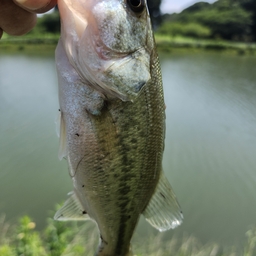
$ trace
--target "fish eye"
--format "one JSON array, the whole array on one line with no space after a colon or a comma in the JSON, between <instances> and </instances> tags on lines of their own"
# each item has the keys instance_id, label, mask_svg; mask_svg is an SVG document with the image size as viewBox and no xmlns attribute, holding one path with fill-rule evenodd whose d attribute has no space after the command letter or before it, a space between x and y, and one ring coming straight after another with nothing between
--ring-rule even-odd
<instances>
[{"instance_id":1,"label":"fish eye","mask_svg":"<svg viewBox=\"0 0 256 256\"><path fill-rule=\"evenodd\" d=\"M145 5L145 0L127 0L127 3L131 9L133 11L137 13L141 13L145 8L146 4Z\"/></svg>"}]
</instances>

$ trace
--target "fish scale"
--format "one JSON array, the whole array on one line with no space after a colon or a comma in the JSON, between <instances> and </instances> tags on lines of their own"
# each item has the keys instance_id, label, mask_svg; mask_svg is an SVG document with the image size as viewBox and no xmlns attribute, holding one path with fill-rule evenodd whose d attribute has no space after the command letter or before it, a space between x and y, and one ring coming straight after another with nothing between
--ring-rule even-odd
<instances>
[{"instance_id":1,"label":"fish scale","mask_svg":"<svg viewBox=\"0 0 256 256\"><path fill-rule=\"evenodd\" d=\"M61 37L56 52L56 59L59 83L59 95L61 115L60 148L59 156L67 159L74 187L74 191L62 207L55 215L55 220L81 220L92 219L97 225L100 233L101 241L96 256L125 256L132 255L129 244L141 214L143 214L148 222L160 231L164 231L177 226L181 224L183 216L179 205L168 181L165 177L162 170L165 130L165 109L160 66L156 50L148 13L145 2L141 0L142 7L139 15L133 12L137 6L129 7L133 2L120 0L92 0L72 2L71 0L59 0L59 6L62 23ZM134 37L129 31L135 30L140 33ZM117 15L112 16L116 9Z\"/></svg>"},{"instance_id":2,"label":"fish scale","mask_svg":"<svg viewBox=\"0 0 256 256\"><path fill-rule=\"evenodd\" d=\"M154 191L159 175L161 169L163 141L162 131L158 129L163 129L164 125L163 111L150 107L154 105L161 105L161 109L164 109L162 94L157 92L161 86L155 84L152 78L152 82L142 90L140 97L134 103L118 101L108 102L108 109L104 109L101 116L90 116L92 126L96 128L94 132L97 139L97 143L100 152L94 153L99 156L98 165L91 167L87 162L84 167L81 161L77 171L78 174L80 168L83 170L90 170L89 178L90 186L86 185L84 193L88 194L92 185L97 186L97 196L90 201L95 202L100 198L104 205L100 204L101 210L104 214L95 219L101 229L100 223L105 221L112 227L117 226L121 229L116 231L118 239L116 243L118 248L122 245L125 249L129 248L129 241L132 235L138 219L127 218L130 212L139 214L143 211ZM113 240L109 233L104 236L104 241ZM123 237L128 236L127 245L124 245ZM115 142L114 148L109 147L109 141ZM114 181L119 186L115 189L112 188ZM138 142L134 145L131 141L133 138ZM145 106L146 101L146 108L141 112L141 106ZM140 155L140 157L134 159L134 155ZM110 155L115 155L114 162ZM85 178L75 178L83 181ZM115 127L118 127L119 131L117 133ZM115 126L110 122L114 120ZM106 156L101 160L101 155ZM88 208L94 208L90 204ZM113 214L113 207L115 207L115 211ZM155 86L155 90L150 88ZM155 95L160 95L160 97L155 97ZM133 122L130 121L132 115ZM109 152L107 157L105 152ZM152 171L152 166L156 166ZM87 176L89 171L85 171ZM120 223L125 223L125 225L120 225ZM112 213L114 216L110 219ZM106 118L102 117L106 114ZM89 191L85 191L88 187ZM111 189L111 197L109 191ZM138 187L140 191L138 194ZM155 124L151 126L151 123ZM104 139L102 144L102 138Z\"/></svg>"}]
</instances>

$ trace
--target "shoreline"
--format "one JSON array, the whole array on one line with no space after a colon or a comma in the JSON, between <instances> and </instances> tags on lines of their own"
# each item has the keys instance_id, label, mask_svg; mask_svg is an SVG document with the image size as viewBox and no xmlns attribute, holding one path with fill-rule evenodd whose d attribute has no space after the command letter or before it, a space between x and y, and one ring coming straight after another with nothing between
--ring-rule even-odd
<instances>
[{"instance_id":1,"label":"shoreline","mask_svg":"<svg viewBox=\"0 0 256 256\"><path fill-rule=\"evenodd\" d=\"M160 35L156 35L156 42L157 48L159 52L163 52L170 53L178 50L193 51L206 51L225 52L234 53L240 55L256 55L256 43L244 43L224 41L210 40L200 40L188 38L172 38L165 36ZM29 54L40 54L53 53L57 45L59 36L55 34L54 36L44 37L25 37L27 36L19 37L10 37L4 38L0 40L0 54L7 53L20 53L25 52Z\"/></svg>"}]
</instances>

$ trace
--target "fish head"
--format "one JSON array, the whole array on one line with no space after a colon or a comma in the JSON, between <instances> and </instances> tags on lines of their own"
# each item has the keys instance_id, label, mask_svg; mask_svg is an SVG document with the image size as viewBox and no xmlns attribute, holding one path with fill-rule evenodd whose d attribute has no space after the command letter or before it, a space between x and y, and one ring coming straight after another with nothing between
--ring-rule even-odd
<instances>
[{"instance_id":1,"label":"fish head","mask_svg":"<svg viewBox=\"0 0 256 256\"><path fill-rule=\"evenodd\" d=\"M116 97L124 101L133 101L137 96L145 84L151 79L150 70L150 62L151 54L154 48L154 40L146 0L59 0L59 6L62 23L62 28L61 37L69 60L82 79L88 82L91 86L100 91L108 97Z\"/></svg>"}]
</instances>

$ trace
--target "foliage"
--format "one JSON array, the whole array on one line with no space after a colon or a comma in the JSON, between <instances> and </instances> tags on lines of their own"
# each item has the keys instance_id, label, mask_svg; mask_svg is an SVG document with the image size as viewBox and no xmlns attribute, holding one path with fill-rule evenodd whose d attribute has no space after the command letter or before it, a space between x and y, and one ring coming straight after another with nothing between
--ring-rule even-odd
<instances>
[{"instance_id":1,"label":"foliage","mask_svg":"<svg viewBox=\"0 0 256 256\"><path fill-rule=\"evenodd\" d=\"M187 37L198 38L206 38L210 36L211 35L211 31L208 27L204 26L199 23L187 23L175 22L169 23L167 22L163 24L158 31L159 34L166 34L171 36L174 37L178 35Z\"/></svg>"},{"instance_id":2,"label":"foliage","mask_svg":"<svg viewBox=\"0 0 256 256\"><path fill-rule=\"evenodd\" d=\"M256 254L256 229L252 229L246 232L248 233L246 233L247 239L247 243L244 249L244 256L252 256L250 255L255 256Z\"/></svg>"},{"instance_id":3,"label":"foliage","mask_svg":"<svg viewBox=\"0 0 256 256\"><path fill-rule=\"evenodd\" d=\"M199 2L194 4L178 14L166 14L162 15L160 9L161 0L148 0L148 6L154 28L158 28L159 33L165 33L172 36L181 35L186 37L201 38L210 38L250 42L256 40L256 0L219 0L211 4L204 2ZM60 30L59 12L56 10L50 14L46 14L39 18L37 26L30 32L30 35L38 36L43 34L50 35L59 34Z\"/></svg>"},{"instance_id":4,"label":"foliage","mask_svg":"<svg viewBox=\"0 0 256 256\"><path fill-rule=\"evenodd\" d=\"M19 224L13 231L11 236L3 238L0 244L0 255L3 256L49 256L47 255L56 256L60 256L66 249L68 245L77 231L75 227L63 222L55 222L51 219L48 220L48 224L45 230L41 234L35 230L36 224L32 221L30 217L24 216L19 220ZM85 249L78 251L83 253Z\"/></svg>"},{"instance_id":5,"label":"foliage","mask_svg":"<svg viewBox=\"0 0 256 256\"><path fill-rule=\"evenodd\" d=\"M60 32L60 16L58 11L54 11L54 12L47 14L43 15L43 16L38 18L37 24L36 26L29 34L35 35L42 34L59 34Z\"/></svg>"},{"instance_id":6,"label":"foliage","mask_svg":"<svg viewBox=\"0 0 256 256\"><path fill-rule=\"evenodd\" d=\"M220 10L216 9L212 9L204 12L195 13L193 16L194 19L200 23L211 28L213 37L218 36L225 39L233 39L237 38L241 39L249 35L251 31L250 32L251 19L251 15L239 7L231 9L227 8Z\"/></svg>"},{"instance_id":7,"label":"foliage","mask_svg":"<svg viewBox=\"0 0 256 256\"><path fill-rule=\"evenodd\" d=\"M197 3L196 3L187 8L182 12L184 13L188 13L201 11L206 9L210 7L210 3L206 2L199 2Z\"/></svg>"},{"instance_id":8,"label":"foliage","mask_svg":"<svg viewBox=\"0 0 256 256\"><path fill-rule=\"evenodd\" d=\"M48 224L44 232L44 238L46 243L47 251L51 253L51 256L58 256L62 254L64 252L67 245L74 235L73 231L76 227L69 227L63 222L57 222L50 218L47 220Z\"/></svg>"},{"instance_id":9,"label":"foliage","mask_svg":"<svg viewBox=\"0 0 256 256\"><path fill-rule=\"evenodd\" d=\"M89 256L94 254L98 237L96 228L87 222L81 225L75 222L58 222L48 218L46 229L40 232L35 230L36 225L29 216L25 216L20 219L17 227L11 230L10 225L3 221L4 217L0 218L0 232L5 231L0 241L0 255L5 256L81 256L85 255ZM195 237L184 235L182 239L174 238L168 241L164 241L162 233L146 241L135 235L133 246L133 250L138 253L137 256L210 256L243 256L255 256L256 246L256 228L253 228L246 233L247 241L242 252L235 248L223 248L217 244L213 243L202 245ZM6 228L13 232L7 232Z\"/></svg>"},{"instance_id":10,"label":"foliage","mask_svg":"<svg viewBox=\"0 0 256 256\"><path fill-rule=\"evenodd\" d=\"M5 256L16 256L15 250L13 248L6 244L7 245L4 245L0 246L0 255Z\"/></svg>"},{"instance_id":11,"label":"foliage","mask_svg":"<svg viewBox=\"0 0 256 256\"><path fill-rule=\"evenodd\" d=\"M39 19L39 21L38 25L44 32L51 33L59 33L60 31L60 16L58 11L55 11L55 12L45 15Z\"/></svg>"},{"instance_id":12,"label":"foliage","mask_svg":"<svg viewBox=\"0 0 256 256\"><path fill-rule=\"evenodd\" d=\"M44 15L38 19L38 23L36 27L33 29L31 33L35 34L42 33L59 33L60 31L60 17L59 13L58 8L54 8L54 12L47 14ZM154 27L157 27L161 22L162 21L160 8L161 2L161 0L147 0L148 7L152 22Z\"/></svg>"},{"instance_id":13,"label":"foliage","mask_svg":"<svg viewBox=\"0 0 256 256\"><path fill-rule=\"evenodd\" d=\"M252 15L252 23L251 27L252 35L255 42L256 40L256 1L254 0L235 0L239 2L242 7L243 8L247 11L251 13Z\"/></svg>"},{"instance_id":14,"label":"foliage","mask_svg":"<svg viewBox=\"0 0 256 256\"><path fill-rule=\"evenodd\" d=\"M36 224L33 222L31 220L28 216L25 216L20 219L20 224L17 229L16 244L16 248L15 248L17 255L21 255L32 256L36 255L41 256L45 256L47 255L45 250L43 246L43 244L38 232L34 231Z\"/></svg>"},{"instance_id":15,"label":"foliage","mask_svg":"<svg viewBox=\"0 0 256 256\"><path fill-rule=\"evenodd\" d=\"M154 27L158 27L162 20L160 9L160 7L162 0L147 0L148 7L151 18L151 19L153 26Z\"/></svg>"},{"instance_id":16,"label":"foliage","mask_svg":"<svg viewBox=\"0 0 256 256\"><path fill-rule=\"evenodd\" d=\"M256 0L218 0L212 4L204 2L198 2L189 7L178 14L161 14L160 7L162 0L148 0L148 6L154 28L158 28L160 34L166 33L172 36L180 35L197 38L210 38L240 41L249 42L256 41ZM44 15L38 19L38 24L30 33L31 36L51 35L59 34L60 30L60 22L57 8L54 12Z\"/></svg>"},{"instance_id":17,"label":"foliage","mask_svg":"<svg viewBox=\"0 0 256 256\"><path fill-rule=\"evenodd\" d=\"M205 28L208 28L208 35L206 32L201 34L194 33L190 36L199 37L206 37L206 35L212 38L218 38L230 40L243 41L253 41L256 37L253 35L256 33L253 26L256 26L256 0L219 0L212 4L201 2L195 4L189 7L179 14L171 15L165 17L165 22L160 28L162 31L162 26L166 26L165 23L179 23L185 26L189 23L195 24L199 24ZM182 31L185 29L183 27L179 29ZM193 31L195 26L193 25ZM184 34L181 31L180 34ZM252 2L255 4L254 6Z\"/></svg>"}]
</instances>

